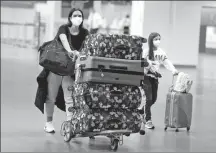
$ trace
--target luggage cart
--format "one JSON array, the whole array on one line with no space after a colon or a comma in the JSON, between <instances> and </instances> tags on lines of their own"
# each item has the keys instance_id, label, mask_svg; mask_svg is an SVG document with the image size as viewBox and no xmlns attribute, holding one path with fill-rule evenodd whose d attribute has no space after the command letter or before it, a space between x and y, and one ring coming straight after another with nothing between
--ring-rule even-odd
<instances>
[{"instance_id":1,"label":"luggage cart","mask_svg":"<svg viewBox=\"0 0 216 153\"><path fill-rule=\"evenodd\" d=\"M61 134L64 138L65 143L66 142L70 142L71 139L77 137L88 137L101 136L105 136L109 138L110 138L110 146L111 150L115 151L118 149L118 145L123 145L123 136L130 136L131 133L133 133L132 130L123 129L117 130L104 130L92 132L87 132L83 131L79 124L76 120L77 120L76 117L71 117L73 118L69 121L66 121L62 123L61 130ZM75 84L77 83L79 76L80 78L81 70L83 65L79 64L77 64L76 67L76 75ZM140 133L141 135L145 135L145 129L143 128L141 128ZM144 123L142 121L142 127L144 127Z\"/></svg>"},{"instance_id":2,"label":"luggage cart","mask_svg":"<svg viewBox=\"0 0 216 153\"><path fill-rule=\"evenodd\" d=\"M64 121L61 128L61 134L64 138L65 143L66 142L70 142L71 139L77 137L88 137L101 136L105 136L109 138L110 138L110 146L111 150L116 151L118 149L118 145L123 145L123 135L128 136L132 133L132 130L108 130L92 132L88 132L76 131L74 127L76 126L70 121Z\"/></svg>"}]
</instances>

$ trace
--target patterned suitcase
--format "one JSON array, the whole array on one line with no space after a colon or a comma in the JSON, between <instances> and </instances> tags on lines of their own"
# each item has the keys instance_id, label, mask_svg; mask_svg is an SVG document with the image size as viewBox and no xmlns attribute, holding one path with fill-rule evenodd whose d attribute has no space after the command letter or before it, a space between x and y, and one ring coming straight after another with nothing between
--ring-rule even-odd
<instances>
[{"instance_id":1,"label":"patterned suitcase","mask_svg":"<svg viewBox=\"0 0 216 153\"><path fill-rule=\"evenodd\" d=\"M137 60L141 59L142 49L142 43L146 43L147 41L146 39L141 37L135 36L124 35L106 34L92 34L88 36L87 36L84 42L84 43L83 47L81 51L81 55L87 55L101 57L113 58L124 59Z\"/></svg>"},{"instance_id":2,"label":"patterned suitcase","mask_svg":"<svg viewBox=\"0 0 216 153\"><path fill-rule=\"evenodd\" d=\"M141 103L142 97L141 98L141 93L138 87L136 86L121 85L115 84L103 84L97 83L91 82L93 83L85 83L75 84L74 87L73 97L80 98L82 98L80 100L76 99L80 103L75 103L79 106L81 101L84 101L86 105L87 104L89 108L95 108L106 109L110 108L121 109L129 109L133 110L138 108Z\"/></svg>"},{"instance_id":3,"label":"patterned suitcase","mask_svg":"<svg viewBox=\"0 0 216 153\"><path fill-rule=\"evenodd\" d=\"M141 119L139 113L136 111L132 111L128 109L123 110L119 109L92 109L88 108L88 106L77 108L73 110L74 114L74 115L72 119L72 124L74 125L74 129L75 133L86 132L99 132L105 130L117 130L126 129L130 130L134 133L136 133L140 131L141 125Z\"/></svg>"},{"instance_id":4,"label":"patterned suitcase","mask_svg":"<svg viewBox=\"0 0 216 153\"><path fill-rule=\"evenodd\" d=\"M193 97L191 93L186 93L174 92L172 91L167 94L166 108L165 115L165 129L166 131L167 127L176 128L176 132L178 132L178 128L187 128L187 131L191 130L190 129L192 117L192 105Z\"/></svg>"}]
</instances>

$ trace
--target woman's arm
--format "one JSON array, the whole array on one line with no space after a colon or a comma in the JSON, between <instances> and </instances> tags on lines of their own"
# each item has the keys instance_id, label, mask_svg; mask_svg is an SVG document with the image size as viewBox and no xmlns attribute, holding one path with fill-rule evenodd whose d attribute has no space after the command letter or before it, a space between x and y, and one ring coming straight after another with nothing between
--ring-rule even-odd
<instances>
[{"instance_id":1,"label":"woman's arm","mask_svg":"<svg viewBox=\"0 0 216 153\"><path fill-rule=\"evenodd\" d=\"M178 72L172 63L168 58L165 52L161 50L161 54L158 56L161 56L162 54L163 58L159 60L163 62L161 62L165 67L165 68L172 72L173 75L176 75Z\"/></svg>"},{"instance_id":2,"label":"woman's arm","mask_svg":"<svg viewBox=\"0 0 216 153\"><path fill-rule=\"evenodd\" d=\"M169 59L165 59L163 62L163 64L166 68L167 69L172 72L173 75L176 75L178 72L174 66Z\"/></svg>"},{"instance_id":3,"label":"woman's arm","mask_svg":"<svg viewBox=\"0 0 216 153\"><path fill-rule=\"evenodd\" d=\"M60 40L63 46L68 53L69 57L73 57L73 56L78 54L76 50L72 51L70 47L69 42L67 38L67 29L65 28L68 28L64 25L62 25L59 29L57 35L57 36Z\"/></svg>"},{"instance_id":4,"label":"woman's arm","mask_svg":"<svg viewBox=\"0 0 216 153\"><path fill-rule=\"evenodd\" d=\"M59 35L60 41L61 39L62 44L66 51L67 50L69 52L73 52L70 47L66 34L63 33Z\"/></svg>"}]
</instances>

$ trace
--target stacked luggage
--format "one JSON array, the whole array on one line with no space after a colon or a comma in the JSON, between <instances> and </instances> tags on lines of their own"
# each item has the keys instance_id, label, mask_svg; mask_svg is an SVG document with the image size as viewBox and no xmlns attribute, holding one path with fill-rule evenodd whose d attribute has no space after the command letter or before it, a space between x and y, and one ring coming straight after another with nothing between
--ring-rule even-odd
<instances>
[{"instance_id":1,"label":"stacked luggage","mask_svg":"<svg viewBox=\"0 0 216 153\"><path fill-rule=\"evenodd\" d=\"M179 131L178 128L187 128L187 131L191 130L190 129L192 117L192 111L193 97L191 93L189 93L193 81L190 79L189 75L182 72L180 72L177 77L175 82L170 89L170 90L167 95L166 107L165 116L165 129L166 131L168 127L173 128L175 128L177 133ZM174 81L174 76L173 78L173 83Z\"/></svg>"},{"instance_id":2,"label":"stacked luggage","mask_svg":"<svg viewBox=\"0 0 216 153\"><path fill-rule=\"evenodd\" d=\"M142 83L144 78L143 68L141 65L142 43L146 43L146 39L137 36L117 35L113 35L93 34L88 36L84 42L84 45L79 58L76 63L77 66L76 71L76 78L73 95L74 99L74 110L75 112L72 123L76 123L76 131L91 132L107 130L120 130L125 129L130 130L135 133L140 131L141 123L142 123L140 115L137 109L141 103L141 95L139 87Z\"/></svg>"}]
</instances>

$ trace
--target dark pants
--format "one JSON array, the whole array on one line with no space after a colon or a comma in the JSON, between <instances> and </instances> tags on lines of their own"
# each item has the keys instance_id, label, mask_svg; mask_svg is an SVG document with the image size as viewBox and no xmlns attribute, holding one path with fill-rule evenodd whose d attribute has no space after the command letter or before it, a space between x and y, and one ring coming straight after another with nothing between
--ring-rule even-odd
<instances>
[{"instance_id":1,"label":"dark pants","mask_svg":"<svg viewBox=\"0 0 216 153\"><path fill-rule=\"evenodd\" d=\"M151 77L145 76L143 88L145 92L146 98L145 113L145 118L146 122L150 120L151 120L151 106L155 103L157 99L158 83L158 79L155 79Z\"/></svg>"}]
</instances>

